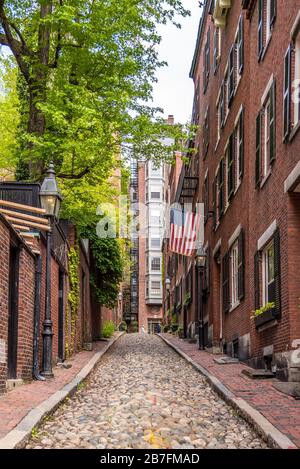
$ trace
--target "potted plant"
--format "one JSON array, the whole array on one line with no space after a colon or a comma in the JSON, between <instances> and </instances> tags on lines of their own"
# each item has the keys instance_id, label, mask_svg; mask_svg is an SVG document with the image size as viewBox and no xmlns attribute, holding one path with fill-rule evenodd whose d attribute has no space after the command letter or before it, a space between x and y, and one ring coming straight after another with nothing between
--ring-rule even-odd
<instances>
[{"instance_id":1,"label":"potted plant","mask_svg":"<svg viewBox=\"0 0 300 469\"><path fill-rule=\"evenodd\" d=\"M253 319L254 319L256 327L257 328L277 318L278 316L274 302L270 302L268 303L262 307L254 311Z\"/></svg>"},{"instance_id":2,"label":"potted plant","mask_svg":"<svg viewBox=\"0 0 300 469\"><path fill-rule=\"evenodd\" d=\"M177 330L178 337L182 339L184 338L184 330L182 326L179 326Z\"/></svg>"}]
</instances>

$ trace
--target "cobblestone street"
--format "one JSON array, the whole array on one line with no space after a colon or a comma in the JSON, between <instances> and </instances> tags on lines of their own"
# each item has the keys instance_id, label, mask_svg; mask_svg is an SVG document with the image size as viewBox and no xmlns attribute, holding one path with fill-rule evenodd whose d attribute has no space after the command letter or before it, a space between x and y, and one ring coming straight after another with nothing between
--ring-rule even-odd
<instances>
[{"instance_id":1,"label":"cobblestone street","mask_svg":"<svg viewBox=\"0 0 300 469\"><path fill-rule=\"evenodd\" d=\"M233 410L219 398L205 381L203 377L156 336L131 334L123 337L114 345L79 391L53 414L33 435L26 448L31 448L199 448L266 448L265 444L243 420L234 414Z\"/></svg>"}]
</instances>

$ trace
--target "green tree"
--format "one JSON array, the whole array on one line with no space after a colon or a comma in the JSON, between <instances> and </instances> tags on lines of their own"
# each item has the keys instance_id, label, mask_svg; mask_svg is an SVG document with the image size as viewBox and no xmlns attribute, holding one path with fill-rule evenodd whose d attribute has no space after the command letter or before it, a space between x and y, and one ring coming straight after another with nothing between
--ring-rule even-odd
<instances>
[{"instance_id":1,"label":"green tree","mask_svg":"<svg viewBox=\"0 0 300 469\"><path fill-rule=\"evenodd\" d=\"M18 146L16 139L16 134L20 119L18 108L19 108L19 102L17 90L17 68L12 64L11 60L6 59L0 69L0 131L1 135L0 144L0 170L2 174L12 177L16 163Z\"/></svg>"},{"instance_id":2,"label":"green tree","mask_svg":"<svg viewBox=\"0 0 300 469\"><path fill-rule=\"evenodd\" d=\"M80 180L89 175L98 178L111 164L111 159L121 144L145 157L154 155L158 158L169 157L172 151L162 145L159 138L167 131L164 121L154 119L155 111L145 104L151 99L152 86L157 68L165 64L159 60L156 46L160 41L156 25L175 21L176 15L188 15L180 0L94 0L42 0L36 1L0 0L0 45L9 47L18 65L26 89L27 109L27 127L21 130L27 135L27 145L22 154L21 161L29 164L31 178L40 178L49 159L54 159L61 178L68 180Z\"/></svg>"}]
</instances>

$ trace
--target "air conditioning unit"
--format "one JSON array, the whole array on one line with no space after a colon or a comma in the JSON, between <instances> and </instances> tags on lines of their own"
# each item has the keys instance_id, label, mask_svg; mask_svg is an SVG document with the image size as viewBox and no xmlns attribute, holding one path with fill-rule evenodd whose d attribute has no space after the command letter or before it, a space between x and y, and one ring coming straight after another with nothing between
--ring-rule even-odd
<instances>
[{"instance_id":1,"label":"air conditioning unit","mask_svg":"<svg viewBox=\"0 0 300 469\"><path fill-rule=\"evenodd\" d=\"M216 0L213 15L214 20L216 27L219 27L224 28L226 25L226 19L228 11L231 8L232 4L232 0Z\"/></svg>"}]
</instances>

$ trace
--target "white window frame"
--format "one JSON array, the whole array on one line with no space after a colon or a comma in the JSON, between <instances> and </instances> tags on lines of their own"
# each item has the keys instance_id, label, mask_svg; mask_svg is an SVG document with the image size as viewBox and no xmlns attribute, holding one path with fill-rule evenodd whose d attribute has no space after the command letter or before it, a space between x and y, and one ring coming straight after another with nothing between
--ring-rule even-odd
<instances>
[{"instance_id":1,"label":"white window frame","mask_svg":"<svg viewBox=\"0 0 300 469\"><path fill-rule=\"evenodd\" d=\"M294 78L294 82L293 80L294 85L292 91L292 97L294 109L294 126L298 126L297 125L300 121L300 105L298 101L297 103L297 98L299 101L299 91L297 92L300 86L300 32L299 30L298 34L295 39L295 57Z\"/></svg>"},{"instance_id":2,"label":"white window frame","mask_svg":"<svg viewBox=\"0 0 300 469\"><path fill-rule=\"evenodd\" d=\"M266 5L264 5L265 11L266 11L265 32L266 40L265 44L267 45L269 41L272 34L271 19L271 0L264 0L266 1Z\"/></svg>"},{"instance_id":3,"label":"white window frame","mask_svg":"<svg viewBox=\"0 0 300 469\"><path fill-rule=\"evenodd\" d=\"M266 177L270 169L269 157L270 151L270 118L271 98L269 94L263 106L263 136L264 140L263 143L262 174L263 178Z\"/></svg>"},{"instance_id":4,"label":"white window frame","mask_svg":"<svg viewBox=\"0 0 300 469\"><path fill-rule=\"evenodd\" d=\"M273 278L269 279L269 275L268 262L269 260L268 253L272 245L273 247L273 264L275 261L274 252L275 250L274 241L273 237L265 247L262 251L262 280L263 306L265 306L270 300L268 296L268 289L269 285L275 281L275 275ZM273 273L275 270L275 265L273 265Z\"/></svg>"},{"instance_id":5,"label":"white window frame","mask_svg":"<svg viewBox=\"0 0 300 469\"><path fill-rule=\"evenodd\" d=\"M230 291L231 309L232 309L239 305L238 288L238 278L239 252L238 239L236 239L232 245L230 249Z\"/></svg>"},{"instance_id":6,"label":"white window frame","mask_svg":"<svg viewBox=\"0 0 300 469\"><path fill-rule=\"evenodd\" d=\"M152 256L150 260L151 273L161 273L161 269L162 265L161 258L160 256ZM159 260L159 269L153 269L152 265L153 261L156 261Z\"/></svg>"}]
</instances>

